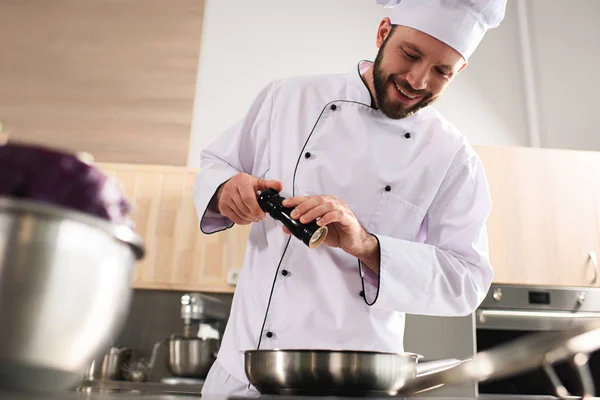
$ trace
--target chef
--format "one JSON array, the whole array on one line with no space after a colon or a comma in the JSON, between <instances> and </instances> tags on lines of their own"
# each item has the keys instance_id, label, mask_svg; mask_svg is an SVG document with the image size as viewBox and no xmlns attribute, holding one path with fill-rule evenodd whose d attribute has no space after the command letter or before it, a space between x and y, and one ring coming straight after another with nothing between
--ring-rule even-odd
<instances>
[{"instance_id":1,"label":"chef","mask_svg":"<svg viewBox=\"0 0 600 400\"><path fill-rule=\"evenodd\" d=\"M214 235L237 224L252 224L244 261L218 357L207 376L202 395L257 395L244 372L243 351L255 349L331 349L402 352L406 313L441 316L465 316L476 310L489 288L494 274L488 258L488 242L485 225L492 206L483 165L462 134L431 106L463 68L489 28L497 27L504 16L506 0L378 0L379 4L392 8L390 18L384 18L376 29L376 43L379 49L375 62L360 62L348 73L301 76L272 81L260 91L243 119L215 139L201 154L201 168L195 182L193 194L202 232ZM292 235L280 223L260 210L255 193L272 187L287 199L284 205L294 209L293 217L303 222L315 221L329 230L322 245L312 249Z\"/></svg>"}]
</instances>

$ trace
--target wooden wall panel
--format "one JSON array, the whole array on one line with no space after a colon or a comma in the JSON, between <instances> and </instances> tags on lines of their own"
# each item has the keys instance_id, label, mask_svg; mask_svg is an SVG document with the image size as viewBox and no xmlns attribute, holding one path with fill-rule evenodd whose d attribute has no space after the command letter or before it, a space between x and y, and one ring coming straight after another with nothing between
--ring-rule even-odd
<instances>
[{"instance_id":1,"label":"wooden wall panel","mask_svg":"<svg viewBox=\"0 0 600 400\"><path fill-rule=\"evenodd\" d=\"M51 0L2 0L0 6L0 119L12 139L37 142L67 149L92 153L98 161L111 162L186 165L191 128L194 95L201 40L204 0Z\"/></svg>"}]
</instances>

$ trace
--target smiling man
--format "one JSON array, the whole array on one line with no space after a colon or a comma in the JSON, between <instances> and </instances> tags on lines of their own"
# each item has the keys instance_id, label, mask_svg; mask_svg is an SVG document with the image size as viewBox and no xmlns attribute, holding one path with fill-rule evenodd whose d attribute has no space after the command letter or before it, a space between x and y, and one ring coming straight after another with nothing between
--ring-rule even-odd
<instances>
[{"instance_id":1,"label":"smiling man","mask_svg":"<svg viewBox=\"0 0 600 400\"><path fill-rule=\"evenodd\" d=\"M493 271L489 262L486 223L491 207L488 185L481 161L460 132L431 106L463 68L488 29L498 26L504 16L506 0L408 0L378 2L393 7L391 18L383 18L376 32L377 56L374 62L362 62L348 74L300 76L271 82L257 96L244 119L221 135L202 152L201 169L195 182L194 197L202 231L210 235L237 224L253 224L227 327L217 359L206 379L202 394L256 394L244 371L243 351L254 349L333 349L402 352L405 314L460 316L471 314L482 301L492 281ZM329 228L325 243L313 250L292 236L277 221L263 214L256 200L256 191L273 188L288 198L284 205L294 208L293 217L303 222L314 221Z\"/></svg>"}]
</instances>

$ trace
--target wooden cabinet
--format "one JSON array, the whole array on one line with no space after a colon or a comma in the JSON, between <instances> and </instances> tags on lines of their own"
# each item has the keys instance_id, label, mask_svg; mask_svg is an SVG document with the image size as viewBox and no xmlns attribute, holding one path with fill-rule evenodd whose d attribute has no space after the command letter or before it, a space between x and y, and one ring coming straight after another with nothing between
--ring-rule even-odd
<instances>
[{"instance_id":1,"label":"wooden cabinet","mask_svg":"<svg viewBox=\"0 0 600 400\"><path fill-rule=\"evenodd\" d=\"M490 186L493 208L488 223L491 261L495 271L494 282L531 285L578 286L600 286L600 275L596 276L595 257L600 251L600 153L562 150L476 146L476 150L482 158ZM227 283L228 272L238 272L242 266L250 226L236 226L226 231L207 236L200 231L192 194L193 183L198 170L183 167L155 165L113 164L97 164L122 183L125 191L136 207L133 217L136 223L136 230L143 238L147 248L146 257L137 264L134 284L135 288L185 290L231 293L235 287Z\"/></svg>"},{"instance_id":2,"label":"wooden cabinet","mask_svg":"<svg viewBox=\"0 0 600 400\"><path fill-rule=\"evenodd\" d=\"M233 292L235 286L227 283L228 272L236 272L241 269L250 226L235 226L229 230L212 235L205 235L200 230L192 195L193 183L197 170L182 167L151 165L137 165L101 163L97 165L120 181L127 195L135 206L132 216L136 224L135 230L144 240L147 252L145 258L136 264L134 287L147 289L188 290L211 292Z\"/></svg>"},{"instance_id":3,"label":"wooden cabinet","mask_svg":"<svg viewBox=\"0 0 600 400\"><path fill-rule=\"evenodd\" d=\"M98 161L106 162L186 165L188 154L202 32L204 0L180 0L175 3L161 0L90 0L84 1L64 0L42 1L24 0L0 2L0 120L12 140L38 143L93 154Z\"/></svg>"},{"instance_id":4,"label":"wooden cabinet","mask_svg":"<svg viewBox=\"0 0 600 400\"><path fill-rule=\"evenodd\" d=\"M600 284L600 278L595 280L594 256L599 253L600 241L598 231L600 224L599 214L600 184L600 153L562 150L505 147L475 147L483 161L490 186L493 208L488 224L491 262L495 270L494 282L536 285L563 285L592 286Z\"/></svg>"}]
</instances>

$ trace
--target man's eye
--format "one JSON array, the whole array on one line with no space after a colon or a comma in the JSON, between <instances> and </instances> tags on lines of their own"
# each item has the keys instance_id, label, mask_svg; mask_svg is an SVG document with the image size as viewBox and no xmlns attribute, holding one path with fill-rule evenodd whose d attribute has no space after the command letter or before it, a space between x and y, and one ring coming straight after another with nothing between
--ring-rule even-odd
<instances>
[{"instance_id":1,"label":"man's eye","mask_svg":"<svg viewBox=\"0 0 600 400\"><path fill-rule=\"evenodd\" d=\"M404 52L404 54L410 59L415 60L419 57L418 56L411 54L405 51Z\"/></svg>"},{"instance_id":2,"label":"man's eye","mask_svg":"<svg viewBox=\"0 0 600 400\"><path fill-rule=\"evenodd\" d=\"M436 70L441 76L446 77L450 75L450 73L448 73L448 72L438 68L436 68Z\"/></svg>"}]
</instances>

